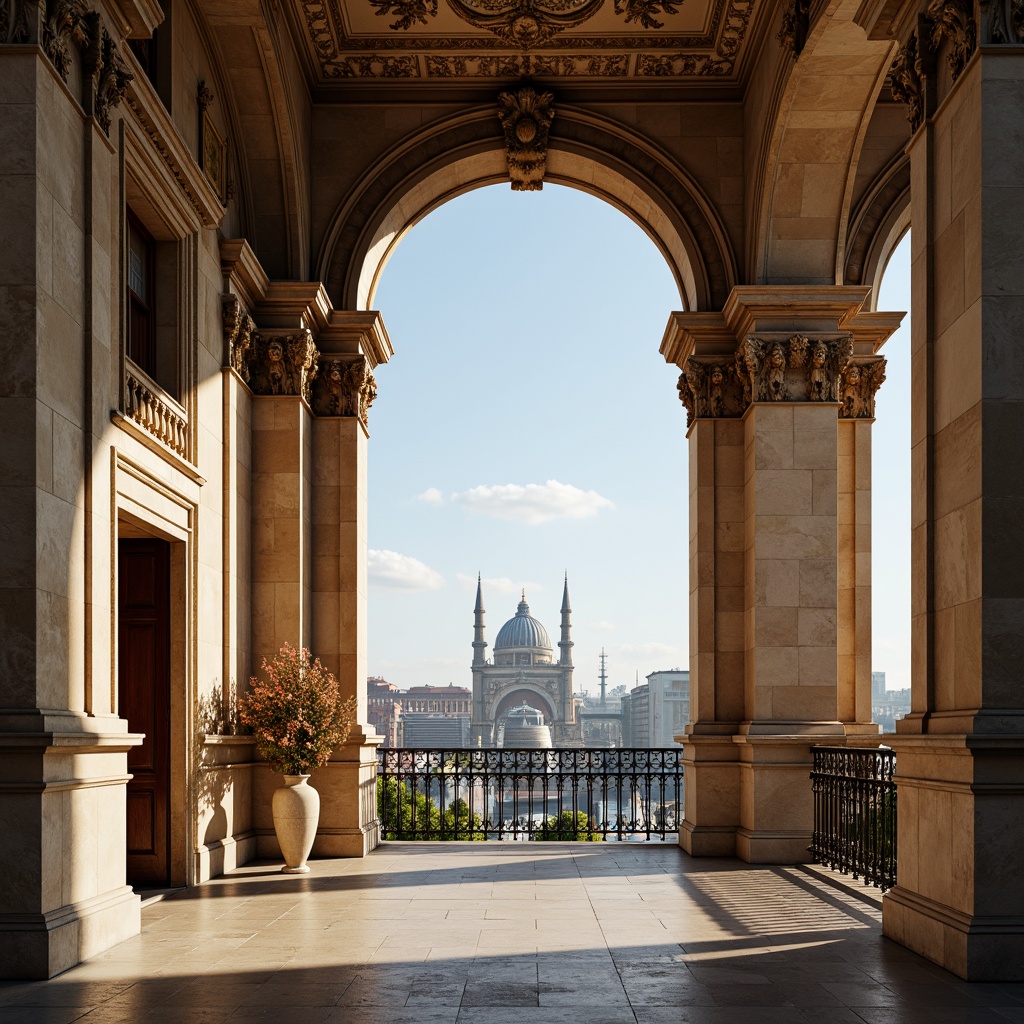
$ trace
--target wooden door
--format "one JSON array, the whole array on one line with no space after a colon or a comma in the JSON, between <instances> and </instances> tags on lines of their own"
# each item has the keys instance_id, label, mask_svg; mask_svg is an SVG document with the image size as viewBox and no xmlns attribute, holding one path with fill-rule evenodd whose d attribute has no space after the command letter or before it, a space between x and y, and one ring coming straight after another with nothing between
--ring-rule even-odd
<instances>
[{"instance_id":1,"label":"wooden door","mask_svg":"<svg viewBox=\"0 0 1024 1024\"><path fill-rule=\"evenodd\" d=\"M127 788L127 883L139 887L160 887L170 883L170 616L169 543L153 539L124 539L119 541L118 588L119 642L118 653L118 687L120 716L127 719L129 732L146 734L144 742L128 752L128 771L133 777Z\"/></svg>"}]
</instances>

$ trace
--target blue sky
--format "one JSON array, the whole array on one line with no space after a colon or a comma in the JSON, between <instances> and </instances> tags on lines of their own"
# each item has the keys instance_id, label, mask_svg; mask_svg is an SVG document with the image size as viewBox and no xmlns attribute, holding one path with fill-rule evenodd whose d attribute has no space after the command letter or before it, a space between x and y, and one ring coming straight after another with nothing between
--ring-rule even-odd
<instances>
[{"instance_id":1,"label":"blue sky","mask_svg":"<svg viewBox=\"0 0 1024 1024\"><path fill-rule=\"evenodd\" d=\"M483 573L488 642L515 610L523 586L532 611L557 642L563 571L569 573L577 689L596 689L599 653L608 650L609 685L630 684L653 670L688 666L688 536L685 413L676 394L677 369L664 363L657 350L670 312L682 306L668 266L650 239L624 215L591 195L549 184L539 193L513 193L506 185L484 188L455 199L428 216L403 239L385 270L374 304L382 313L396 350L393 360L377 370L378 397L370 413L369 472L370 532L369 671L399 685L469 683L476 573ZM905 638L892 640L892 660Z\"/></svg>"}]
</instances>

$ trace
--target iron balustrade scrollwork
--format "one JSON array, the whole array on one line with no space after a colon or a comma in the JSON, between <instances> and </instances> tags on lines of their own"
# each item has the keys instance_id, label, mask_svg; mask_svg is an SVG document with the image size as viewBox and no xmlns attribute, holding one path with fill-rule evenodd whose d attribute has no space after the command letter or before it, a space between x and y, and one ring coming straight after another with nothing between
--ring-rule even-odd
<instances>
[{"instance_id":1,"label":"iron balustrade scrollwork","mask_svg":"<svg viewBox=\"0 0 1024 1024\"><path fill-rule=\"evenodd\" d=\"M384 840L517 841L591 841L665 838L677 832L682 818L682 749L440 749L394 748L378 750L378 815Z\"/></svg>"},{"instance_id":2,"label":"iron balustrade scrollwork","mask_svg":"<svg viewBox=\"0 0 1024 1024\"><path fill-rule=\"evenodd\" d=\"M897 836L896 829L897 795L893 779L896 763L895 752L885 748L814 747L811 776L814 804L814 821L811 851L814 861L864 880L865 885L877 885L884 891L896 883L897 859Z\"/></svg>"}]
</instances>

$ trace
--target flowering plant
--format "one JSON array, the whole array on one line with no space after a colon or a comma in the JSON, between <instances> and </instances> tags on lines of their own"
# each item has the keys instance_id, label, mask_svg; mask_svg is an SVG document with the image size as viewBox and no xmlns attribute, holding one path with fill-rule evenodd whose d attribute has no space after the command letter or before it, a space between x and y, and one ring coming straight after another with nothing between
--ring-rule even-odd
<instances>
[{"instance_id":1,"label":"flowering plant","mask_svg":"<svg viewBox=\"0 0 1024 1024\"><path fill-rule=\"evenodd\" d=\"M316 660L312 660L308 649L297 650L286 643L272 661L263 660L262 667L267 679L250 678L250 693L240 700L240 719L253 730L257 748L274 770L289 775L299 775L326 764L333 749L347 739L356 711L356 698L342 699L337 679Z\"/></svg>"}]
</instances>

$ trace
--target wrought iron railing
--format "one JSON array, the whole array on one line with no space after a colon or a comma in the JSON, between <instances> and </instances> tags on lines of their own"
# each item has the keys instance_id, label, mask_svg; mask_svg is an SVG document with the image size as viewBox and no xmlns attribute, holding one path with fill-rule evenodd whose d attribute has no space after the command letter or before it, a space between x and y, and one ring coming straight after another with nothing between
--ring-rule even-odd
<instances>
[{"instance_id":1,"label":"wrought iron railing","mask_svg":"<svg viewBox=\"0 0 1024 1024\"><path fill-rule=\"evenodd\" d=\"M378 815L383 839L416 840L592 841L665 838L677 831L682 818L682 749L378 749Z\"/></svg>"},{"instance_id":2,"label":"wrought iron railing","mask_svg":"<svg viewBox=\"0 0 1024 1024\"><path fill-rule=\"evenodd\" d=\"M895 764L895 755L893 750L870 748L814 747L811 777L814 800L814 821L811 851L814 861L863 879L864 883L878 886L884 891L896 883L897 858Z\"/></svg>"}]
</instances>

